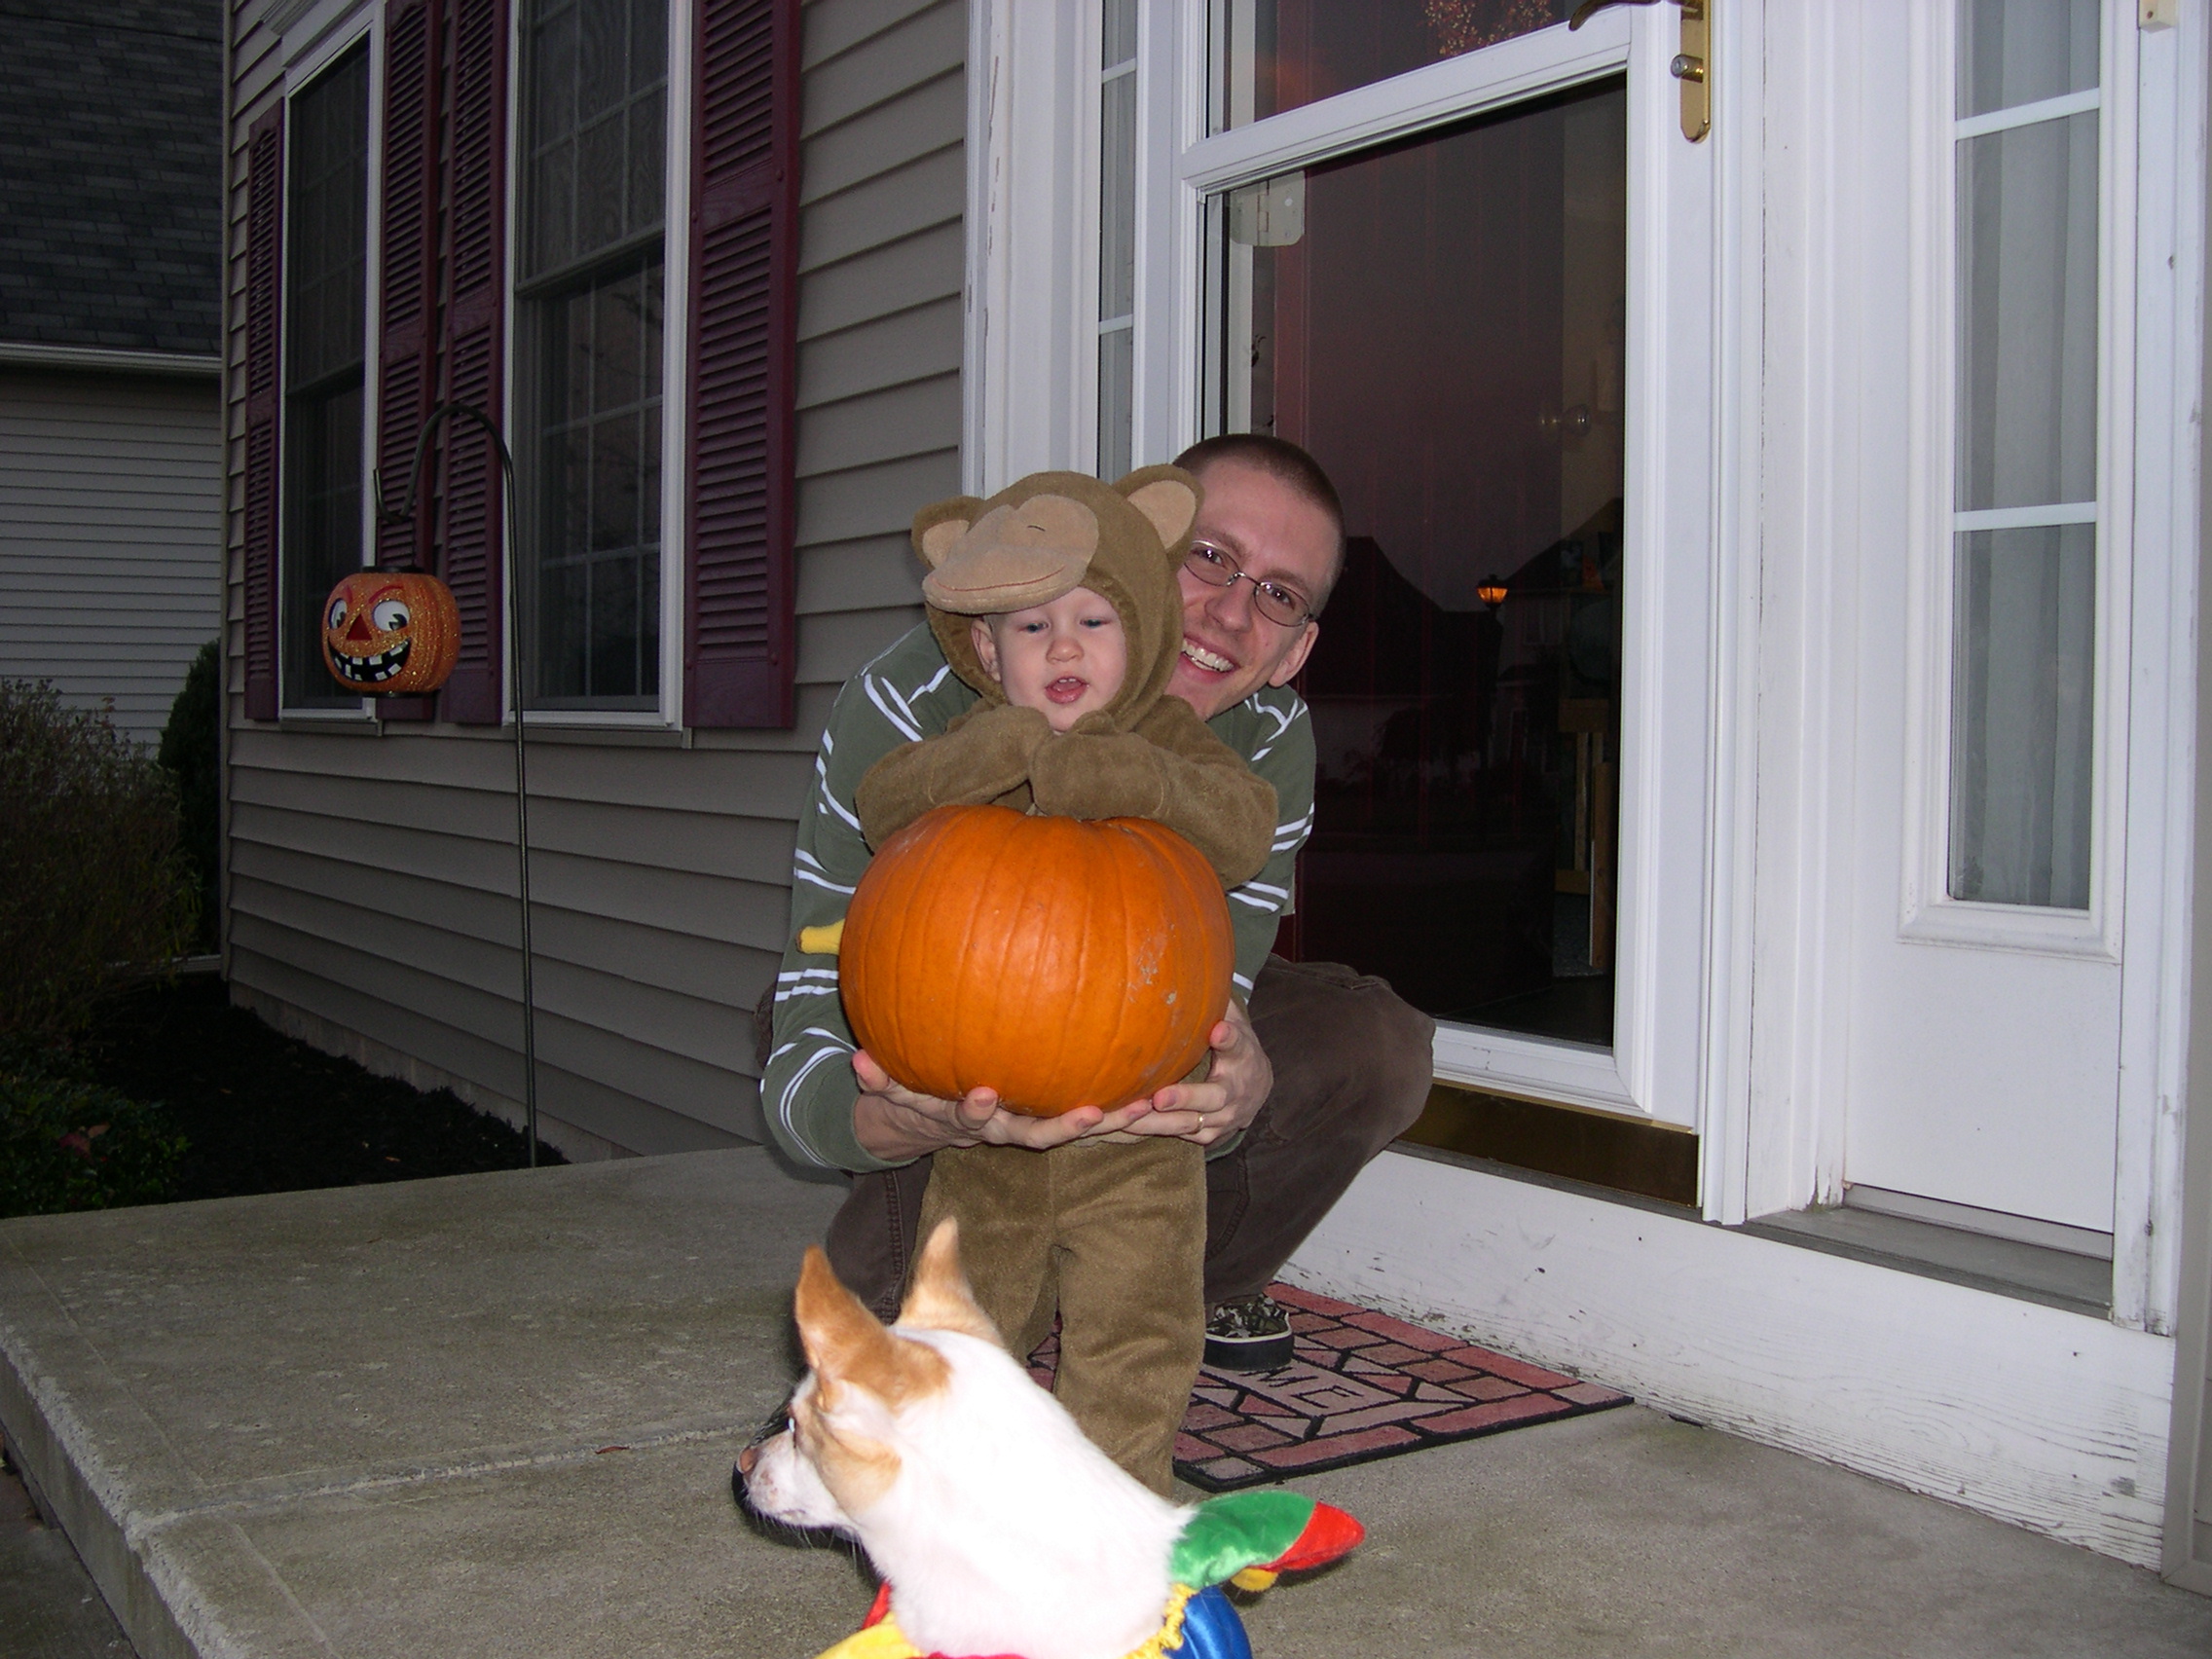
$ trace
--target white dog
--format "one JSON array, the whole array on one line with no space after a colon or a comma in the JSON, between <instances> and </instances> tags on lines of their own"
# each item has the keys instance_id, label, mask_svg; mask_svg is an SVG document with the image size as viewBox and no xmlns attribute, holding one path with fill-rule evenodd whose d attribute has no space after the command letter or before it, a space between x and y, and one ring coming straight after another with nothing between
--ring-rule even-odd
<instances>
[{"instance_id":1,"label":"white dog","mask_svg":"<svg viewBox=\"0 0 2212 1659\"><path fill-rule=\"evenodd\" d=\"M1118 1468L1085 1438L1063 1409L1014 1361L968 1292L949 1221L925 1245L898 1323L887 1330L835 1277L819 1248L807 1251L796 1292L797 1326L811 1370L791 1402L789 1426L741 1459L749 1502L761 1515L795 1526L835 1528L864 1545L886 1587L868 1627L832 1654L1018 1655L1023 1659L1122 1659L1134 1653L1197 1655L1247 1651L1233 1608L1212 1586L1227 1578L1257 1589L1281 1569L1317 1565L1349 1551L1362 1534L1349 1516L1279 1489L1239 1493L1192 1509L1169 1504Z\"/></svg>"}]
</instances>

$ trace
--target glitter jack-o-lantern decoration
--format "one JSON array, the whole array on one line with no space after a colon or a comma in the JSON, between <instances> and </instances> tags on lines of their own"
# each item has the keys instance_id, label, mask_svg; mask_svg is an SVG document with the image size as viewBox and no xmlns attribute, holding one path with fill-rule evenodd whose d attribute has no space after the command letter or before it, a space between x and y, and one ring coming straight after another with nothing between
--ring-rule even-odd
<instances>
[{"instance_id":1,"label":"glitter jack-o-lantern decoration","mask_svg":"<svg viewBox=\"0 0 2212 1659\"><path fill-rule=\"evenodd\" d=\"M460 629L456 601L446 583L434 576L414 571L363 571L345 576L331 592L323 613L322 645L326 665L334 678L349 689L371 695L420 694L436 690L452 674L458 651Z\"/></svg>"},{"instance_id":2,"label":"glitter jack-o-lantern decoration","mask_svg":"<svg viewBox=\"0 0 2212 1659\"><path fill-rule=\"evenodd\" d=\"M890 838L871 861L851 902L838 949L841 987L855 1035L892 1078L941 1099L989 1086L1010 1109L1049 1118L1087 1104L1114 1108L1186 1077L1207 1051L1207 1036L1227 1006L1235 946L1219 879L1190 842L1152 820L1030 816L986 805L938 807Z\"/></svg>"}]
</instances>

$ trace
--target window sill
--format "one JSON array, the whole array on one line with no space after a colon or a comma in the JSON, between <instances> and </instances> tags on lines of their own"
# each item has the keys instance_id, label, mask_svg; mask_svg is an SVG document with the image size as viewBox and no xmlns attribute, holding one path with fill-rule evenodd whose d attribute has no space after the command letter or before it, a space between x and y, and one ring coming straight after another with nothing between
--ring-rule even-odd
<instances>
[{"instance_id":1,"label":"window sill","mask_svg":"<svg viewBox=\"0 0 2212 1659\"><path fill-rule=\"evenodd\" d=\"M572 745L669 748L690 748L689 729L660 725L599 723L546 723L553 717L535 715L526 721L527 743L535 745L548 742ZM512 741L512 726L501 728L507 740Z\"/></svg>"}]
</instances>

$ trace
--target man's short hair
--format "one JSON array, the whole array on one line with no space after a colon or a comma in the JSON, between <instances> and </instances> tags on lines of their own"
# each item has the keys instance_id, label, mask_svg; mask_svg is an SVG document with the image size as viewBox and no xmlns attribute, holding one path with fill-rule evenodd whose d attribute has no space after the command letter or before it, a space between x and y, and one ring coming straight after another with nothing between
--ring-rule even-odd
<instances>
[{"instance_id":1,"label":"man's short hair","mask_svg":"<svg viewBox=\"0 0 2212 1659\"><path fill-rule=\"evenodd\" d=\"M1312 598L1312 611L1319 613L1343 570L1346 552L1344 515L1340 497L1325 471L1310 454L1295 443L1269 433L1224 433L1196 442L1176 458L1174 464L1195 475L1213 464L1232 461L1253 467L1289 486L1293 492L1322 511L1335 531L1336 554L1322 591Z\"/></svg>"}]
</instances>

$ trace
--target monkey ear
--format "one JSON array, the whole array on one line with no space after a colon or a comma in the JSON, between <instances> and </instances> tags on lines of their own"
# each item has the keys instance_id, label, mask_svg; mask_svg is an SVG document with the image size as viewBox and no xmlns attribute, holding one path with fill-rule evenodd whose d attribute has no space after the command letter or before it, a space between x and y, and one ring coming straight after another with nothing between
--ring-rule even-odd
<instances>
[{"instance_id":1,"label":"monkey ear","mask_svg":"<svg viewBox=\"0 0 2212 1659\"><path fill-rule=\"evenodd\" d=\"M1130 473L1114 486L1155 527L1163 547L1172 549L1189 535L1202 496L1197 480L1179 468L1167 465L1154 465Z\"/></svg>"},{"instance_id":2,"label":"monkey ear","mask_svg":"<svg viewBox=\"0 0 2212 1659\"><path fill-rule=\"evenodd\" d=\"M938 568L972 525L984 503L974 498L961 497L935 503L917 513L912 524L912 539L916 552L931 570Z\"/></svg>"}]
</instances>

